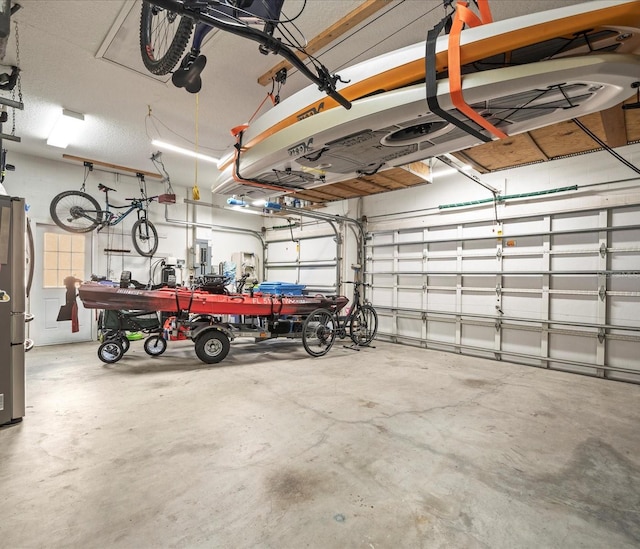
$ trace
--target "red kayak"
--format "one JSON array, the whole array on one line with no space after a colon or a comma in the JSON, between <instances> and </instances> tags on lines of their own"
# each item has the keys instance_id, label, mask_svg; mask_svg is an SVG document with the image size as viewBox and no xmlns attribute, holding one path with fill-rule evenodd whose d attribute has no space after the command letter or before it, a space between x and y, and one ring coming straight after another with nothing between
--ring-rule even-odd
<instances>
[{"instance_id":1,"label":"red kayak","mask_svg":"<svg viewBox=\"0 0 640 549\"><path fill-rule=\"evenodd\" d=\"M310 313L320 307L336 312L341 310L349 301L345 296L328 297L321 295L312 296L276 295L258 293L250 294L215 294L200 290L192 290L184 288L171 288L167 287L153 290L124 288L91 282L86 282L79 287L79 296L86 308L125 310L138 310L172 312L186 311L197 314L258 316L267 317L277 315L291 316Z\"/></svg>"}]
</instances>

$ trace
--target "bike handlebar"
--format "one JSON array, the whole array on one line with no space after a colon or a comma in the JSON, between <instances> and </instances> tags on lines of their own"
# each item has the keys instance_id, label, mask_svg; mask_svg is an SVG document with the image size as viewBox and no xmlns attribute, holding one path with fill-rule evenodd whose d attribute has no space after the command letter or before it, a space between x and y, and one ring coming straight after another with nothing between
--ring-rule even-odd
<instances>
[{"instance_id":1,"label":"bike handlebar","mask_svg":"<svg viewBox=\"0 0 640 549\"><path fill-rule=\"evenodd\" d=\"M283 57L314 83L318 85L319 90L324 92L346 109L351 109L351 102L334 89L338 77L330 75L327 69L322 65L316 76L295 54L294 51L272 36L262 31L247 26L230 23L217 19L211 15L200 10L202 3L195 3L191 6L187 5L185 0L149 0L150 3L178 14L187 16L197 22L205 24L257 42L261 44L274 53Z\"/></svg>"}]
</instances>

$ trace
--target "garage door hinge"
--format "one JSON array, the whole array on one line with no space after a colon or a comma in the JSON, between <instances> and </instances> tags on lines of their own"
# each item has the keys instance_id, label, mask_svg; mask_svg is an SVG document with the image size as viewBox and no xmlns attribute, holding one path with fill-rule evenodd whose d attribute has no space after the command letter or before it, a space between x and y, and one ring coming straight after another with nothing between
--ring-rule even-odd
<instances>
[{"instance_id":1,"label":"garage door hinge","mask_svg":"<svg viewBox=\"0 0 640 549\"><path fill-rule=\"evenodd\" d=\"M502 256L503 252L502 253L502 248L498 248L496 254L496 256L499 260Z\"/></svg>"},{"instance_id":2,"label":"garage door hinge","mask_svg":"<svg viewBox=\"0 0 640 549\"><path fill-rule=\"evenodd\" d=\"M497 295L500 296L502 292L502 288L500 284L496 285L496 289L495 290Z\"/></svg>"},{"instance_id":3,"label":"garage door hinge","mask_svg":"<svg viewBox=\"0 0 640 549\"><path fill-rule=\"evenodd\" d=\"M599 252L600 252L600 256L603 258L606 256L607 252L607 248L605 243L603 242L600 247Z\"/></svg>"},{"instance_id":4,"label":"garage door hinge","mask_svg":"<svg viewBox=\"0 0 640 549\"><path fill-rule=\"evenodd\" d=\"M600 344L603 344L605 340L606 337L606 333L604 328L600 328L598 332L598 340Z\"/></svg>"},{"instance_id":5,"label":"garage door hinge","mask_svg":"<svg viewBox=\"0 0 640 549\"><path fill-rule=\"evenodd\" d=\"M601 285L599 289L598 294L601 301L605 301L606 295L606 289L604 285Z\"/></svg>"},{"instance_id":6,"label":"garage door hinge","mask_svg":"<svg viewBox=\"0 0 640 549\"><path fill-rule=\"evenodd\" d=\"M500 320L496 320L495 325L496 332L499 332L501 329L502 325L502 321Z\"/></svg>"}]
</instances>

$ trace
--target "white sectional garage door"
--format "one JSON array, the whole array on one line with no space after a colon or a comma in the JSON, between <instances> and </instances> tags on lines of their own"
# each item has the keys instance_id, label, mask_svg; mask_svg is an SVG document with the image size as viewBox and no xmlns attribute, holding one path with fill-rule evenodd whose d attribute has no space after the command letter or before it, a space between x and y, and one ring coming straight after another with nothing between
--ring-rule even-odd
<instances>
[{"instance_id":1,"label":"white sectional garage door","mask_svg":"<svg viewBox=\"0 0 640 549\"><path fill-rule=\"evenodd\" d=\"M298 236L285 240L272 240L267 242L266 253L266 280L274 282L285 282L305 285L308 292L315 292L333 294L337 292L336 283L338 276L338 269L340 250L336 235L314 235L312 236Z\"/></svg>"},{"instance_id":2,"label":"white sectional garage door","mask_svg":"<svg viewBox=\"0 0 640 549\"><path fill-rule=\"evenodd\" d=\"M367 273L374 287L370 297L380 316L380 336L391 340L597 376L640 382L640 206L634 206L514 219L502 223L470 224L373 232L367 244Z\"/></svg>"}]
</instances>

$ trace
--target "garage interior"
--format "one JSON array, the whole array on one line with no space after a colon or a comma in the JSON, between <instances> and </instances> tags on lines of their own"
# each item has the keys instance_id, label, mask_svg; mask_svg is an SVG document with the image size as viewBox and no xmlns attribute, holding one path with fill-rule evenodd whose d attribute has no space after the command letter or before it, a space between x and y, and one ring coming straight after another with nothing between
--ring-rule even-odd
<instances>
[{"instance_id":1,"label":"garage interior","mask_svg":"<svg viewBox=\"0 0 640 549\"><path fill-rule=\"evenodd\" d=\"M0 100L7 114L0 126L3 156L0 236L1 327L0 394L0 489L9 505L0 524L0 539L9 547L637 547L640 542L640 436L637 429L640 388L640 223L640 116L638 86L629 86L623 101L589 113L409 163L284 190L238 181L220 192L221 159L235 150L232 129L284 106L311 83L300 71L289 67L285 83L272 80L282 67L282 56L261 54L256 43L220 30L208 34L202 49L207 58L199 94L172 85L171 74L153 75L144 66L140 52L141 0L25 0L13 5L3 65L10 83L0 77ZM228 291L245 274L244 296L264 295L272 285L299 289L302 299L346 295L345 314L355 307L353 281L365 282L363 298L378 314L374 341L360 345L345 331L314 357L303 339L312 315L275 321L291 327L270 337L231 337L227 356L207 362L195 339L171 340L163 313L154 332L129 327L113 362L104 345L109 338L101 308L85 307L77 293L93 279L137 296L133 281L151 287L193 288L204 280L227 276ZM333 73L419 42L454 8L441 0L285 0L282 10L310 53ZM84 191L103 204L99 184L110 188L109 200L118 205L141 194L164 197L149 204L147 215L157 230L157 249L149 257L137 252L131 234L135 213L117 225L78 234L63 230L52 215L51 201L65 191ZM494 22L587 4L624 5L627 1L488 0ZM64 149L46 144L62 109L84 122ZM162 338L166 347L155 357L145 347L148 337ZM18 243L8 220L18 218L29 230ZM632 43L640 31L631 24L613 42ZM25 301L7 286L17 271ZM18 346L13 319L26 319ZM202 154L198 159L167 148L168 144ZM218 323L236 325L236 315L225 315ZM60 314L71 302L77 306L70 317Z\"/></svg>"}]
</instances>

